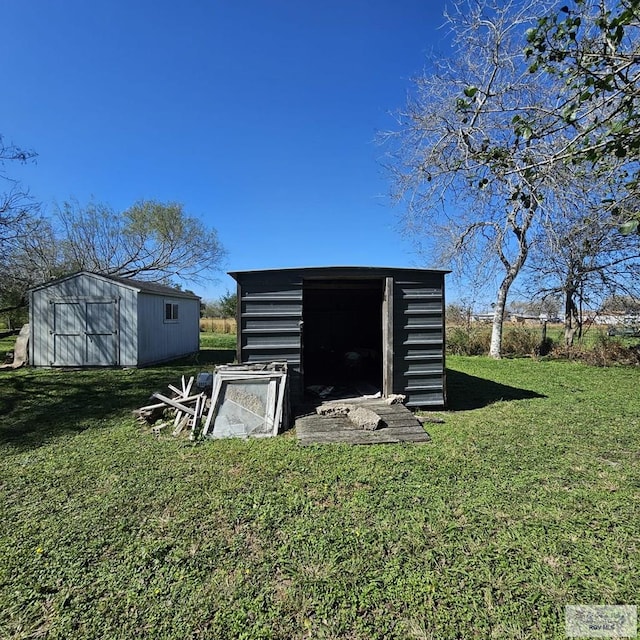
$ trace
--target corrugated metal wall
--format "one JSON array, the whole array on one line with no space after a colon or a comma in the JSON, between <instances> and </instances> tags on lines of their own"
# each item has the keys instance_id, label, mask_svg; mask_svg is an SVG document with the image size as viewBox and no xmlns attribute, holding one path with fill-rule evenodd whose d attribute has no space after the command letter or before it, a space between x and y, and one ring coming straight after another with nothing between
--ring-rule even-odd
<instances>
[{"instance_id":1,"label":"corrugated metal wall","mask_svg":"<svg viewBox=\"0 0 640 640\"><path fill-rule=\"evenodd\" d=\"M238 361L244 363L277 362L287 362L291 378L292 393L296 399L301 393L301 331L303 288L300 274L285 272L271 272L267 275L253 274L243 274L238 287Z\"/></svg>"},{"instance_id":2,"label":"corrugated metal wall","mask_svg":"<svg viewBox=\"0 0 640 640\"><path fill-rule=\"evenodd\" d=\"M442 274L426 274L410 277L398 274L394 281L393 306L393 328L394 340L393 371L394 389L407 396L407 405L415 407L444 406L446 399L444 345L444 278Z\"/></svg>"}]
</instances>

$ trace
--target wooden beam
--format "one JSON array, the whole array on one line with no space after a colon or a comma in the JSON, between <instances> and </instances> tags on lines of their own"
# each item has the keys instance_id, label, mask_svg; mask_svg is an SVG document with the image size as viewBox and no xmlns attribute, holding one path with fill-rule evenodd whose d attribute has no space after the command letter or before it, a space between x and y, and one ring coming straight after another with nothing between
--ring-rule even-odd
<instances>
[{"instance_id":1,"label":"wooden beam","mask_svg":"<svg viewBox=\"0 0 640 640\"><path fill-rule=\"evenodd\" d=\"M159 393L154 393L152 397L162 401L162 402L183 412L191 416L195 416L195 410L175 400L169 398Z\"/></svg>"}]
</instances>

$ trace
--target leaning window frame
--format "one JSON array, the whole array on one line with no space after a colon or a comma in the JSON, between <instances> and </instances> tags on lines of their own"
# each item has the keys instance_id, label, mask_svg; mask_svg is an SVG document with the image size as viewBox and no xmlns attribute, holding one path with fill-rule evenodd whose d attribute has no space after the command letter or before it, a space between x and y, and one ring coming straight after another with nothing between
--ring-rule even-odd
<instances>
[{"instance_id":1,"label":"leaning window frame","mask_svg":"<svg viewBox=\"0 0 640 640\"><path fill-rule=\"evenodd\" d=\"M228 383L239 387L242 383L251 384L259 383L268 385L268 392L264 419L267 429L259 433L254 433L251 437L261 437L276 436L282 423L287 421L289 415L285 416L285 395L287 376L286 371L256 371L236 369L227 371L218 371L214 373L211 404L202 432L203 437L207 436L211 438L218 437L215 427L215 421L221 406Z\"/></svg>"}]
</instances>

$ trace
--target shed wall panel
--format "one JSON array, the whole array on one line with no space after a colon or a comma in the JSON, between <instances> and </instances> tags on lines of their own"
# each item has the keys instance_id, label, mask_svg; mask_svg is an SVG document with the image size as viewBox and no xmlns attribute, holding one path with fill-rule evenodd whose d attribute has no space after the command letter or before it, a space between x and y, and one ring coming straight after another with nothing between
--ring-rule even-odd
<instances>
[{"instance_id":1,"label":"shed wall panel","mask_svg":"<svg viewBox=\"0 0 640 640\"><path fill-rule=\"evenodd\" d=\"M393 338L394 342L393 382L394 390L407 396L407 406L419 407L440 406L445 405L444 346L444 278L442 274L425 272L409 278L403 275L397 276L394 282Z\"/></svg>"},{"instance_id":2,"label":"shed wall panel","mask_svg":"<svg viewBox=\"0 0 640 640\"><path fill-rule=\"evenodd\" d=\"M138 296L138 329L137 333L138 347L138 365L145 365L168 360L195 353L199 350L199 336L200 304L199 300L156 295L140 292ZM177 305L177 320L167 320L165 304L172 304Z\"/></svg>"},{"instance_id":3,"label":"shed wall panel","mask_svg":"<svg viewBox=\"0 0 640 640\"><path fill-rule=\"evenodd\" d=\"M264 275L249 274L240 280L238 286L238 360L243 363L286 362L290 373L292 395L296 398L301 395L301 334L303 283L300 274L281 272Z\"/></svg>"},{"instance_id":4,"label":"shed wall panel","mask_svg":"<svg viewBox=\"0 0 640 640\"><path fill-rule=\"evenodd\" d=\"M120 291L120 295L118 321L118 332L119 338L118 345L120 352L120 362L121 366L136 366L139 364L138 359L138 324L137 301L138 295L137 291L122 287Z\"/></svg>"}]
</instances>

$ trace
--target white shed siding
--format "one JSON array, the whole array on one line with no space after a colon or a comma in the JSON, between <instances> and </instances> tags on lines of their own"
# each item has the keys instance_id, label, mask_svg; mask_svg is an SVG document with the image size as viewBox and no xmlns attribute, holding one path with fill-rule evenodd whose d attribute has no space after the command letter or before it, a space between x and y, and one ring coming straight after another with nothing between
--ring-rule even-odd
<instances>
[{"instance_id":1,"label":"white shed siding","mask_svg":"<svg viewBox=\"0 0 640 640\"><path fill-rule=\"evenodd\" d=\"M138 323L137 306L137 291L129 289L125 287L120 287L119 322L119 329L118 333L119 337L120 361L120 366L138 366L138 354L137 327Z\"/></svg>"},{"instance_id":2,"label":"white shed siding","mask_svg":"<svg viewBox=\"0 0 640 640\"><path fill-rule=\"evenodd\" d=\"M200 302L197 298L184 297L179 291L174 299L163 294L140 291L147 285L121 279L114 279L83 272L32 290L30 296L30 361L35 366L61 366L106 365L137 366L167 360L198 351ZM164 304L168 299L178 305L179 317L177 322L164 322Z\"/></svg>"},{"instance_id":3,"label":"white shed siding","mask_svg":"<svg viewBox=\"0 0 640 640\"><path fill-rule=\"evenodd\" d=\"M43 291L36 291L31 294L30 307L30 339L29 343L30 357L29 359L32 364L38 366L48 366L52 356L49 352L49 336L51 328L48 314L49 302Z\"/></svg>"},{"instance_id":4,"label":"white shed siding","mask_svg":"<svg viewBox=\"0 0 640 640\"><path fill-rule=\"evenodd\" d=\"M197 352L199 348L199 335L200 303L198 299L163 296L141 292L138 297L138 358L140 366L166 360ZM167 303L178 304L178 319L174 321L165 321L165 307Z\"/></svg>"}]
</instances>

